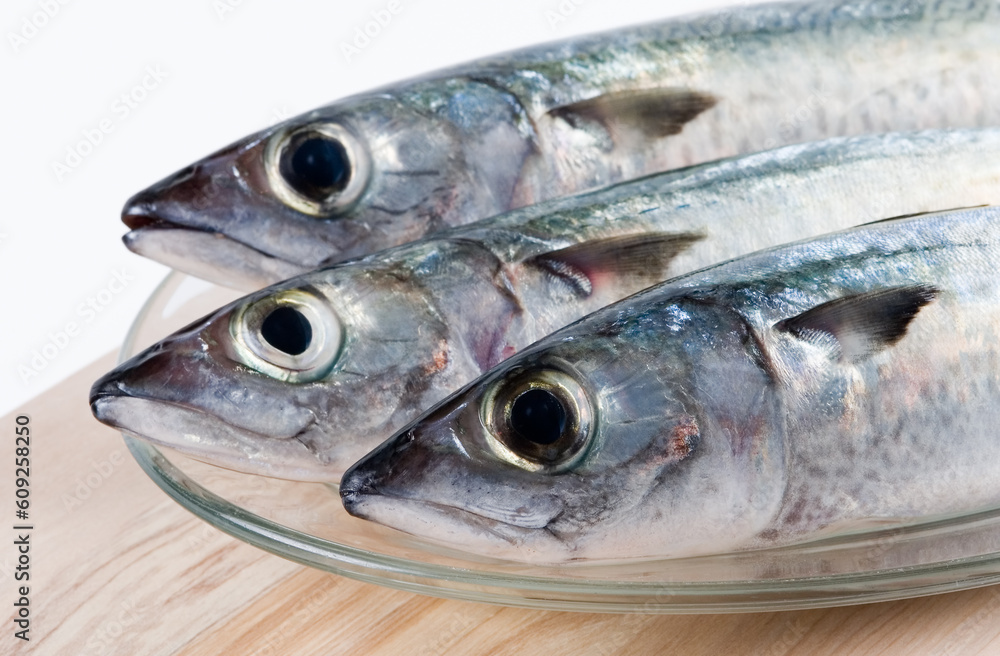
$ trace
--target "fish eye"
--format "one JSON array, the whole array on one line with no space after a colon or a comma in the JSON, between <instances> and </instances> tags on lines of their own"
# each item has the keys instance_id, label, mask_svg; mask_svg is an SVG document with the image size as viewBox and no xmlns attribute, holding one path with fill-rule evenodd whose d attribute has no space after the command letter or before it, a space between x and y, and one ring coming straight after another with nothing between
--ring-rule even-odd
<instances>
[{"instance_id":1,"label":"fish eye","mask_svg":"<svg viewBox=\"0 0 1000 656\"><path fill-rule=\"evenodd\" d=\"M307 350L312 338L312 330L308 318L300 311L289 305L277 307L268 314L262 322L260 332L264 340L278 350L293 356L300 355Z\"/></svg>"},{"instance_id":2,"label":"fish eye","mask_svg":"<svg viewBox=\"0 0 1000 656\"><path fill-rule=\"evenodd\" d=\"M486 434L490 447L498 457L525 469L553 473L563 471L578 461L585 454L592 437L592 405L586 391L574 377L560 370L545 368L515 374L496 381L486 394L482 409L482 420L487 429Z\"/></svg>"},{"instance_id":3,"label":"fish eye","mask_svg":"<svg viewBox=\"0 0 1000 656\"><path fill-rule=\"evenodd\" d=\"M345 211L358 199L368 183L370 168L367 153L357 138L343 126L333 123L313 123L277 132L269 139L265 152L266 168L271 187L284 203L301 212L319 217L328 217Z\"/></svg>"},{"instance_id":4,"label":"fish eye","mask_svg":"<svg viewBox=\"0 0 1000 656\"><path fill-rule=\"evenodd\" d=\"M346 151L340 142L320 134L301 133L294 136L282 151L279 163L279 169L283 178L294 190L310 199L320 203L333 193L342 191L350 175L350 164Z\"/></svg>"},{"instance_id":5,"label":"fish eye","mask_svg":"<svg viewBox=\"0 0 1000 656\"><path fill-rule=\"evenodd\" d=\"M562 401L555 393L546 389L532 388L523 392L512 401L509 411L509 426L519 439L538 445L549 445L558 441L565 429L567 413Z\"/></svg>"},{"instance_id":6,"label":"fish eye","mask_svg":"<svg viewBox=\"0 0 1000 656\"><path fill-rule=\"evenodd\" d=\"M310 382L326 375L339 357L342 339L341 324L331 307L323 299L303 289L281 291L245 304L233 313L230 324L236 358L244 364L259 372L280 380L299 383Z\"/></svg>"}]
</instances>

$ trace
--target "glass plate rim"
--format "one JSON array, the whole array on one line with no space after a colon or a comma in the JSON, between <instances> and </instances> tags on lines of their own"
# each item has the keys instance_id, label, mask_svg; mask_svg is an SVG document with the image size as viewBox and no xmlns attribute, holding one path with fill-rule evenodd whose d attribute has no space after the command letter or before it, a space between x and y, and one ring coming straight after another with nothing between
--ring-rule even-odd
<instances>
[{"instance_id":1,"label":"glass plate rim","mask_svg":"<svg viewBox=\"0 0 1000 656\"><path fill-rule=\"evenodd\" d=\"M297 563L364 582L437 597L535 609L592 612L623 612L689 614L800 610L896 600L975 588L1000 583L1000 552L923 565L798 578L696 582L607 581L583 578L559 580L543 577L476 570L413 560L332 542L274 522L231 503L188 478L155 445L121 433L131 454L154 483L185 509L216 528L255 547ZM130 357L143 322L159 296L185 274L172 270L156 287L131 324L118 355L118 363ZM934 575L948 573L951 577L940 582Z\"/></svg>"}]
</instances>

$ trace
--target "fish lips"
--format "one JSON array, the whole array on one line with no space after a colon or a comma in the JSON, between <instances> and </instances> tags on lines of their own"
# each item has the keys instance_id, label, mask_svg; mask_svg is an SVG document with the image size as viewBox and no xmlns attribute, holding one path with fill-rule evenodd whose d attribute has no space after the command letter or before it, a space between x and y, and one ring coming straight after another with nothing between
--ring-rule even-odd
<instances>
[{"instance_id":1,"label":"fish lips","mask_svg":"<svg viewBox=\"0 0 1000 656\"><path fill-rule=\"evenodd\" d=\"M162 376L147 375L155 368L167 365L156 353L145 353L125 363L96 381L90 392L91 411L98 421L145 441L175 449L195 459L242 472L290 479L329 482L335 480L336 474L326 474L322 464L303 438L315 422L311 412L304 411L293 417L284 430L265 433L238 426L198 407L198 403L169 398L171 388L181 389L187 377L181 371L170 382L170 388L147 381L163 380Z\"/></svg>"},{"instance_id":2,"label":"fish lips","mask_svg":"<svg viewBox=\"0 0 1000 656\"><path fill-rule=\"evenodd\" d=\"M439 448L427 434L419 435L417 428L406 429L371 452L345 472L340 484L341 499L346 511L353 516L369 520L452 547L458 543L465 550L507 559L547 562L561 562L572 558L571 547L549 528L563 513L564 505L557 495L513 488L487 489L490 479L476 463L469 463L467 453Z\"/></svg>"},{"instance_id":3,"label":"fish lips","mask_svg":"<svg viewBox=\"0 0 1000 656\"><path fill-rule=\"evenodd\" d=\"M514 561L529 562L533 564L566 562L574 557L569 546L553 534L541 529L522 528L455 507L425 501L378 495L357 493L347 485L348 480L346 476L341 482L342 501L348 513L356 517L372 521L451 549L459 545L462 551L482 556Z\"/></svg>"},{"instance_id":4,"label":"fish lips","mask_svg":"<svg viewBox=\"0 0 1000 656\"><path fill-rule=\"evenodd\" d=\"M146 226L135 229L123 236L123 241L127 248L135 253L196 277L237 290L252 291L307 272L308 268L270 255L218 233L177 226L166 221L157 220Z\"/></svg>"}]
</instances>

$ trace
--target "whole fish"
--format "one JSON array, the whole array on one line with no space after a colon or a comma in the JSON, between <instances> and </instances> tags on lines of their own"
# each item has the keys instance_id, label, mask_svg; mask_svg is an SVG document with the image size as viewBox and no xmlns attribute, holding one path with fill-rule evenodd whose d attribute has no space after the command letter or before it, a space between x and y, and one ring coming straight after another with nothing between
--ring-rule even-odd
<instances>
[{"instance_id":1,"label":"whole fish","mask_svg":"<svg viewBox=\"0 0 1000 656\"><path fill-rule=\"evenodd\" d=\"M349 513L481 554L539 562L687 556L786 544L879 522L905 522L986 508L1000 503L1000 284L1000 208L983 208L890 221L754 254L670 281L594 313L533 345L424 415L346 472L340 490Z\"/></svg>"},{"instance_id":2,"label":"whole fish","mask_svg":"<svg viewBox=\"0 0 1000 656\"><path fill-rule=\"evenodd\" d=\"M233 469L294 479L336 481L349 465L438 401L532 342L588 313L674 275L760 248L880 218L961 205L1000 202L1000 128L843 138L791 147L665 174L527 208L355 261L302 275L236 301L129 360L94 384L90 398L96 418L130 433Z\"/></svg>"},{"instance_id":3,"label":"whole fish","mask_svg":"<svg viewBox=\"0 0 1000 656\"><path fill-rule=\"evenodd\" d=\"M1000 124L1000 5L994 0L840 0L745 7L570 40L489 58L342 100L248 136L130 198L121 217L131 230L123 240L131 250L190 273L238 288L254 289L328 263L356 257L440 230L534 203L658 171L808 140L876 132Z\"/></svg>"}]
</instances>

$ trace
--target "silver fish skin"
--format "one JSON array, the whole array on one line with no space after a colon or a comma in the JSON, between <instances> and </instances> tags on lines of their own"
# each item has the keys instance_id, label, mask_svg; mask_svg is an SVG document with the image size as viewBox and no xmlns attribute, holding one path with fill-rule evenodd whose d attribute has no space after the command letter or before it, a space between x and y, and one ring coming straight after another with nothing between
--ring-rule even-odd
<instances>
[{"instance_id":1,"label":"silver fish skin","mask_svg":"<svg viewBox=\"0 0 1000 656\"><path fill-rule=\"evenodd\" d=\"M349 513L482 555L542 563L681 557L788 544L877 523L903 523L994 507L1000 500L1000 285L995 274L1000 257L1000 208L983 208L888 221L755 254L670 281L601 310L536 343L424 415L347 471L340 488Z\"/></svg>"},{"instance_id":2,"label":"silver fish skin","mask_svg":"<svg viewBox=\"0 0 1000 656\"><path fill-rule=\"evenodd\" d=\"M303 275L235 301L120 366L95 383L90 397L94 414L101 421L204 460L238 470L294 479L336 481L347 467L428 408L501 361L556 329L658 281L754 250L875 219L967 204L1000 203L1000 128L912 133L833 139L685 169L523 209L349 263ZM263 320L288 304L310 324L309 349L296 357L268 346ZM297 317L286 313L272 322L295 333Z\"/></svg>"},{"instance_id":3,"label":"silver fish skin","mask_svg":"<svg viewBox=\"0 0 1000 656\"><path fill-rule=\"evenodd\" d=\"M745 7L583 37L492 57L339 101L244 138L142 191L127 202L121 218L132 230L123 238L129 249L184 271L239 289L255 289L327 263L352 258L515 208L655 172L784 145L831 137L900 130L1000 125L1000 4L995 0L896 0L877 2L838 0Z\"/></svg>"}]
</instances>

